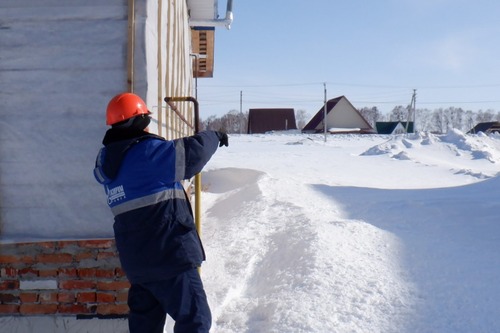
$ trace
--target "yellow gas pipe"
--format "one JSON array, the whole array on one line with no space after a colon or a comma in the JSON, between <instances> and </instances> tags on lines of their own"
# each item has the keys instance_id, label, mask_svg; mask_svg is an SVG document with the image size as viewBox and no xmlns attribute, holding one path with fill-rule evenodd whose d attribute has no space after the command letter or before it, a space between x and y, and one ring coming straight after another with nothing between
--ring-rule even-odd
<instances>
[{"instance_id":1,"label":"yellow gas pipe","mask_svg":"<svg viewBox=\"0 0 500 333\"><path fill-rule=\"evenodd\" d=\"M186 125L193 129L196 135L199 131L199 104L197 100L193 97L166 97L164 100ZM201 179L201 174L197 173L194 177L195 193L195 200L194 213L196 229L201 238ZM176 106L173 102L183 102L185 101L192 102L194 105L194 118L195 122L194 126L188 122L186 118L180 113Z\"/></svg>"}]
</instances>

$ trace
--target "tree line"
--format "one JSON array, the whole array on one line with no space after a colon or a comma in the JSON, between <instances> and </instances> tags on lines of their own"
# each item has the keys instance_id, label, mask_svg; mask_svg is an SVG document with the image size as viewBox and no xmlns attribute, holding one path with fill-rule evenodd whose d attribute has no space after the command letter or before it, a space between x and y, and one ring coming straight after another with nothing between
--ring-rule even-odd
<instances>
[{"instance_id":1,"label":"tree line","mask_svg":"<svg viewBox=\"0 0 500 333\"><path fill-rule=\"evenodd\" d=\"M392 111L387 114L382 113L377 107L364 107L358 110L371 126L375 128L376 122L391 121L411 121L415 120L415 129L419 131L438 133L445 133L450 129L458 129L464 132L469 132L477 123L500 121L500 113L490 109L485 111L481 110L476 112L455 107L441 108L433 110L425 109L417 109L410 116L408 107L402 106L396 106ZM228 133L246 133L248 126L248 112L241 113L236 110L232 110L220 117L213 115L201 121L201 129L224 131ZM295 111L296 124L298 129L302 129L310 120L312 116L304 110L299 109Z\"/></svg>"},{"instance_id":2,"label":"tree line","mask_svg":"<svg viewBox=\"0 0 500 333\"><path fill-rule=\"evenodd\" d=\"M467 133L479 123L500 121L500 113L493 110L480 110L476 112L455 107L441 108L431 110L424 108L415 110L414 115L410 115L408 107L400 106L396 106L390 113L386 114L381 113L376 107L366 108L361 108L359 111L368 122L374 127L376 122L387 121L415 121L415 129L419 131L438 133L445 133L452 129L457 129Z\"/></svg>"}]
</instances>

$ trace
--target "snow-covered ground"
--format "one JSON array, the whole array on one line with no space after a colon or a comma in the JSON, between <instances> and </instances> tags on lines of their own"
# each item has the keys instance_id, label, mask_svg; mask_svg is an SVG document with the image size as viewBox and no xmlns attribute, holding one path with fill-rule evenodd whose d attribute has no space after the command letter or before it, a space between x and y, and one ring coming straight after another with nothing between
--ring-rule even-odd
<instances>
[{"instance_id":1,"label":"snow-covered ground","mask_svg":"<svg viewBox=\"0 0 500 333\"><path fill-rule=\"evenodd\" d=\"M455 130L445 135L418 134L405 136L355 135L329 135L326 143L323 136L298 134L231 135L229 147L220 148L202 173L202 236L208 258L201 271L213 314L213 333L487 333L500 332L500 135L465 135ZM12 317L0 319L0 327L10 327L12 332L127 332L126 321L86 321L64 318L31 318L27 321ZM169 320L165 332L172 332L173 322Z\"/></svg>"},{"instance_id":2,"label":"snow-covered ground","mask_svg":"<svg viewBox=\"0 0 500 333\"><path fill-rule=\"evenodd\" d=\"M455 333L500 332L500 136L468 136L454 130L445 135L417 134L408 136L346 135L329 136L326 143L322 135L280 134L252 135L231 135L229 148L220 148L203 172L202 234L208 259L201 270L213 313L213 333L248 332L399 332L416 333L424 332ZM172 331L170 322L165 331Z\"/></svg>"}]
</instances>

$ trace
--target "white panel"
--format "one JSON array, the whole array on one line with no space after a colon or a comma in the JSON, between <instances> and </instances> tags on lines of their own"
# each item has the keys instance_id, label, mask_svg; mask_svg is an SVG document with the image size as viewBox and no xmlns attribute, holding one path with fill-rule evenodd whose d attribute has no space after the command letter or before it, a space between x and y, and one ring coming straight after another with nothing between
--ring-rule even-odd
<instances>
[{"instance_id":1,"label":"white panel","mask_svg":"<svg viewBox=\"0 0 500 333\"><path fill-rule=\"evenodd\" d=\"M57 289L57 281L55 280L34 280L36 281L21 280L20 283L20 290L53 290Z\"/></svg>"}]
</instances>

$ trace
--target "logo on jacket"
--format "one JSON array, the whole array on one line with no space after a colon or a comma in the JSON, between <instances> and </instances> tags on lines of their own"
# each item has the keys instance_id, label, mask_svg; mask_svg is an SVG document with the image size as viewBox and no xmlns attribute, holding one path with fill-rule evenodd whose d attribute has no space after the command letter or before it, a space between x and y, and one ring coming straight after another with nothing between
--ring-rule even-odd
<instances>
[{"instance_id":1,"label":"logo on jacket","mask_svg":"<svg viewBox=\"0 0 500 333\"><path fill-rule=\"evenodd\" d=\"M115 187L108 190L108 205L111 205L117 202L126 198L125 192L122 185Z\"/></svg>"}]
</instances>

